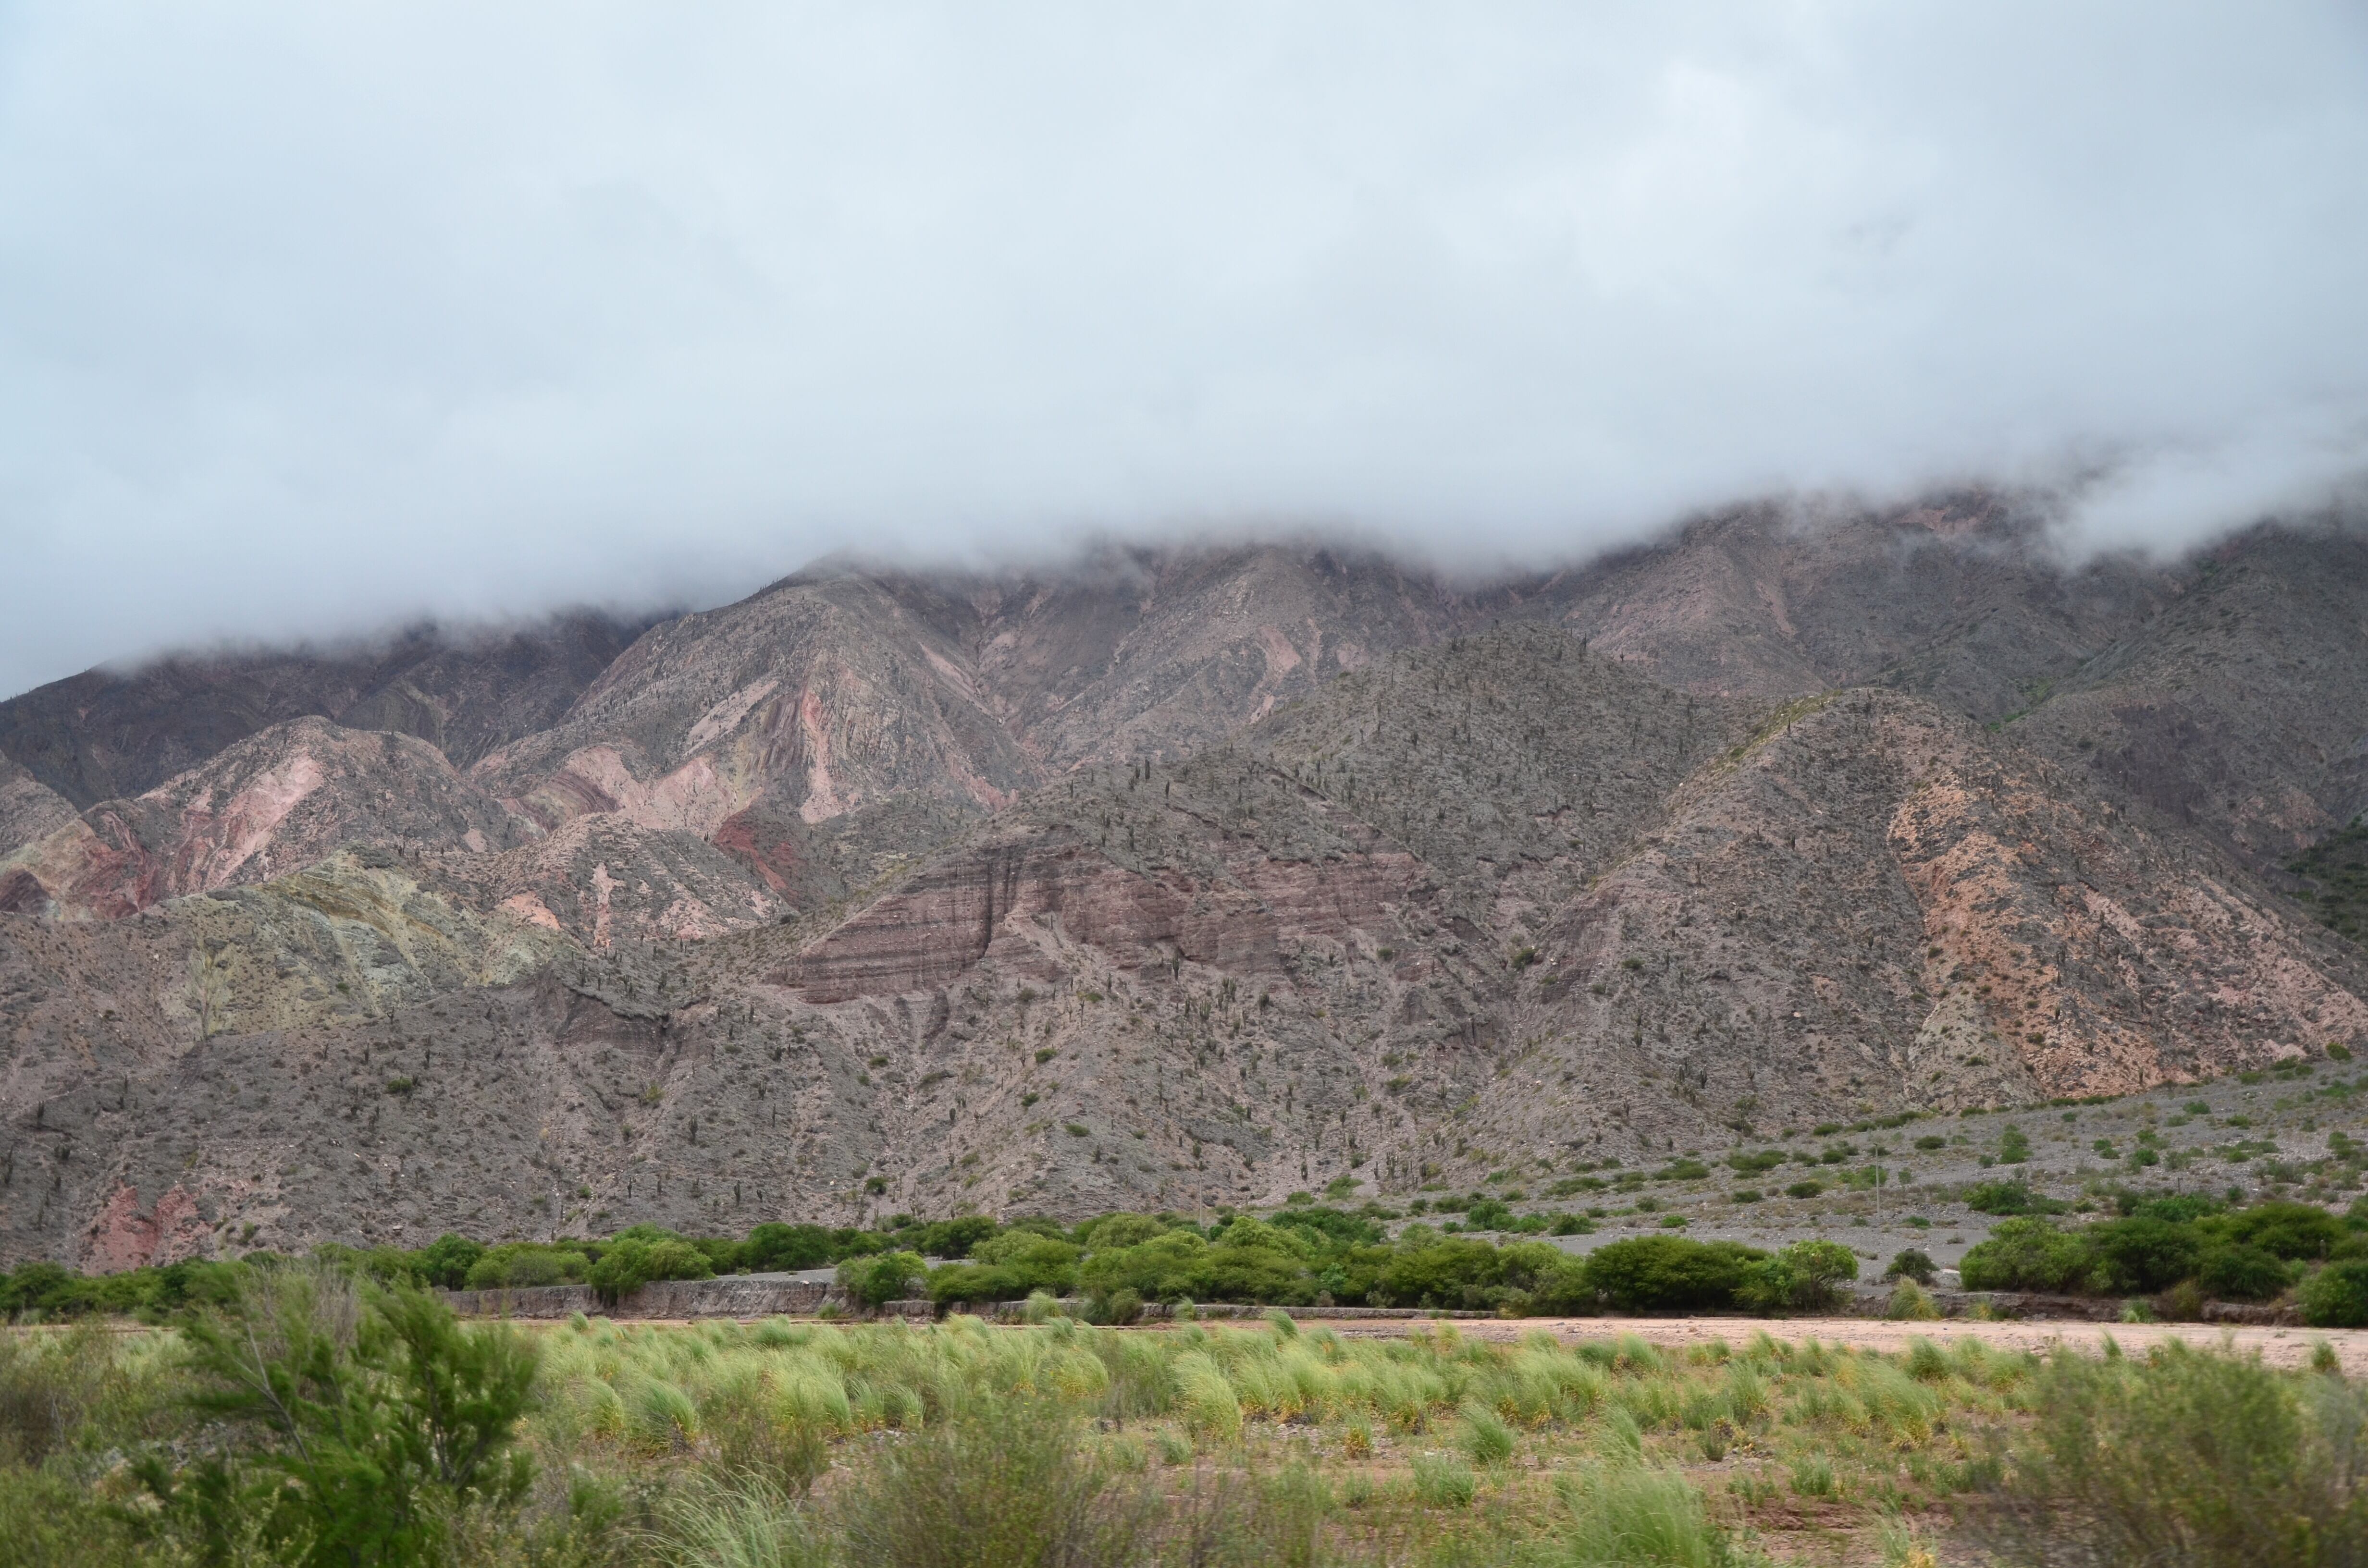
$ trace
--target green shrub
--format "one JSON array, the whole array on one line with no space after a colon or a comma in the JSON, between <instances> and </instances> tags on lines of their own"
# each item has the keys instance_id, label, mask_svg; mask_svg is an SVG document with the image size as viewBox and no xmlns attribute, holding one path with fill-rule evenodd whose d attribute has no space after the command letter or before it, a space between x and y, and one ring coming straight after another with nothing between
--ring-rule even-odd
<instances>
[{"instance_id":1,"label":"green shrub","mask_svg":"<svg viewBox=\"0 0 2368 1568\"><path fill-rule=\"evenodd\" d=\"M1975 1211L1998 1216L2016 1216L2062 1212L2066 1206L2034 1193L2025 1181L1984 1181L1969 1187L1963 1195L1963 1200Z\"/></svg>"},{"instance_id":2,"label":"green shrub","mask_svg":"<svg viewBox=\"0 0 2368 1568\"><path fill-rule=\"evenodd\" d=\"M1417 1307L1481 1310L1494 1307L1501 1298L1503 1259L1500 1250L1483 1241L1460 1237L1424 1240L1426 1233L1404 1238L1383 1267L1376 1289L1385 1304Z\"/></svg>"},{"instance_id":3,"label":"green shrub","mask_svg":"<svg viewBox=\"0 0 2368 1568\"><path fill-rule=\"evenodd\" d=\"M643 1284L655 1281L712 1278L715 1271L706 1253L678 1237L654 1241L632 1238L610 1242L586 1273L586 1278L604 1301L613 1305Z\"/></svg>"},{"instance_id":4,"label":"green shrub","mask_svg":"<svg viewBox=\"0 0 2368 1568\"><path fill-rule=\"evenodd\" d=\"M2272 1199L2244 1210L2214 1216L2200 1222L2201 1227L2225 1242L2258 1248L2272 1256L2287 1260L2325 1258L2346 1236L2345 1226L2336 1217L2316 1205Z\"/></svg>"},{"instance_id":5,"label":"green shrub","mask_svg":"<svg viewBox=\"0 0 2368 1568\"><path fill-rule=\"evenodd\" d=\"M1515 1221L1513 1212L1506 1203L1494 1198L1486 1198L1472 1202L1466 1214L1466 1224L1474 1230L1500 1231L1510 1229Z\"/></svg>"},{"instance_id":6,"label":"green shrub","mask_svg":"<svg viewBox=\"0 0 2368 1568\"><path fill-rule=\"evenodd\" d=\"M1735 1290L1736 1303L1756 1312L1810 1312L1829 1309L1839 1301L1843 1284L1855 1281L1858 1271L1856 1256L1846 1246L1827 1240L1810 1240L1790 1244L1775 1255L1752 1265Z\"/></svg>"},{"instance_id":7,"label":"green shrub","mask_svg":"<svg viewBox=\"0 0 2368 1568\"><path fill-rule=\"evenodd\" d=\"M2002 1220L1987 1240L1970 1247L1961 1262L1961 1277L1967 1290L2057 1291L2075 1289L2085 1283L2089 1266L2087 1250L2079 1239L2058 1231L2053 1221L2043 1217L2030 1216Z\"/></svg>"},{"instance_id":8,"label":"green shrub","mask_svg":"<svg viewBox=\"0 0 2368 1568\"><path fill-rule=\"evenodd\" d=\"M1657 1311L1730 1307L1754 1266L1769 1255L1733 1242L1699 1242L1677 1236L1644 1236L1610 1243L1590 1254L1586 1262L1586 1281L1597 1294L1624 1311Z\"/></svg>"},{"instance_id":9,"label":"green shrub","mask_svg":"<svg viewBox=\"0 0 2368 1568\"><path fill-rule=\"evenodd\" d=\"M1059 1296L1076 1287L1079 1278L1078 1261L1083 1249L1073 1243L1015 1228L976 1244L971 1250L971 1263L945 1265L928 1275L928 1295L937 1302L1019 1301L1041 1290Z\"/></svg>"},{"instance_id":10,"label":"green shrub","mask_svg":"<svg viewBox=\"0 0 2368 1568\"><path fill-rule=\"evenodd\" d=\"M448 1232L416 1255L417 1274L422 1283L447 1289L460 1289L465 1286L469 1271L486 1250L476 1241Z\"/></svg>"},{"instance_id":11,"label":"green shrub","mask_svg":"<svg viewBox=\"0 0 2368 1568\"><path fill-rule=\"evenodd\" d=\"M743 1244L741 1262L751 1272L790 1272L817 1268L836 1260L830 1233L818 1225L768 1222L753 1228Z\"/></svg>"},{"instance_id":12,"label":"green shrub","mask_svg":"<svg viewBox=\"0 0 2368 1568\"><path fill-rule=\"evenodd\" d=\"M535 1243L510 1243L486 1249L469 1267L464 1279L468 1289L526 1288L586 1281L591 1260L580 1248Z\"/></svg>"},{"instance_id":13,"label":"green shrub","mask_svg":"<svg viewBox=\"0 0 2368 1568\"><path fill-rule=\"evenodd\" d=\"M928 1272L918 1254L900 1251L841 1263L837 1272L837 1282L856 1303L876 1309L893 1301L909 1299L910 1292L925 1284Z\"/></svg>"},{"instance_id":14,"label":"green shrub","mask_svg":"<svg viewBox=\"0 0 2368 1568\"><path fill-rule=\"evenodd\" d=\"M2153 1292L2161 1290L2195 1273L2203 1254L2203 1243L2192 1227L2148 1216L2111 1221L2089 1227L2082 1235L2093 1260L2092 1283L2096 1289L2112 1293Z\"/></svg>"},{"instance_id":15,"label":"green shrub","mask_svg":"<svg viewBox=\"0 0 2368 1568\"><path fill-rule=\"evenodd\" d=\"M1991 1517L1996 1541L2011 1562L2175 1562L2197 1568L2257 1568L2269 1563L2314 1568L2358 1562L2368 1553L2368 1510L2359 1490L2356 1442L2368 1415L2360 1390L2332 1379L2303 1380L2271 1370L2251 1358L2198 1351L2171 1341L2145 1361L2059 1355L2037 1386L2037 1425L2017 1456L2004 1506Z\"/></svg>"},{"instance_id":16,"label":"green shrub","mask_svg":"<svg viewBox=\"0 0 2368 1568\"><path fill-rule=\"evenodd\" d=\"M2239 1244L2224 1244L2209 1248L2203 1255L2195 1278L2206 1295L2216 1299L2244 1301L2270 1300L2282 1293L2289 1282L2288 1269L2274 1256L2258 1247Z\"/></svg>"},{"instance_id":17,"label":"green shrub","mask_svg":"<svg viewBox=\"0 0 2368 1568\"><path fill-rule=\"evenodd\" d=\"M2312 1326L2353 1328L2368 1326L2368 1260L2346 1260L2328 1264L2306 1279L2298 1294L2304 1321Z\"/></svg>"},{"instance_id":18,"label":"green shrub","mask_svg":"<svg viewBox=\"0 0 2368 1568\"><path fill-rule=\"evenodd\" d=\"M2129 1205L2128 1217L2158 1220L2179 1224L2187 1224L2204 1217L2221 1211L2226 1206L2214 1199L2198 1195L2176 1195L2144 1199Z\"/></svg>"},{"instance_id":19,"label":"green shrub","mask_svg":"<svg viewBox=\"0 0 2368 1568\"><path fill-rule=\"evenodd\" d=\"M1078 1241L1095 1251L1120 1249L1133 1246L1166 1233L1173 1228L1168 1222L1146 1214L1121 1211L1106 1215L1078 1226Z\"/></svg>"},{"instance_id":20,"label":"green shrub","mask_svg":"<svg viewBox=\"0 0 2368 1568\"><path fill-rule=\"evenodd\" d=\"M1885 1280L1908 1279L1921 1286L1930 1286L1937 1271L1936 1265L1924 1250L1910 1248L1896 1252L1881 1277Z\"/></svg>"},{"instance_id":21,"label":"green shrub","mask_svg":"<svg viewBox=\"0 0 2368 1568\"><path fill-rule=\"evenodd\" d=\"M516 1426L533 1401L537 1347L503 1325L461 1326L440 1302L416 1291L360 1291L351 1278L316 1268L256 1271L235 1309L194 1319L184 1330L191 1372L199 1386L191 1402L233 1437L176 1471L161 1453L142 1457L135 1470L167 1514L185 1522L204 1544L202 1558L222 1562L238 1542L260 1542L310 1565L392 1564L436 1561L455 1511L472 1506L507 1507L519 1500L531 1478L530 1461L510 1449Z\"/></svg>"},{"instance_id":22,"label":"green shrub","mask_svg":"<svg viewBox=\"0 0 2368 1568\"><path fill-rule=\"evenodd\" d=\"M1346 1211L1333 1207L1312 1205L1289 1209L1273 1216L1270 1222L1279 1229L1300 1232L1320 1244L1341 1246L1371 1246L1385 1241L1384 1228L1369 1215ZM1098 1245L1101 1229L1098 1226L1095 1233Z\"/></svg>"}]
</instances>

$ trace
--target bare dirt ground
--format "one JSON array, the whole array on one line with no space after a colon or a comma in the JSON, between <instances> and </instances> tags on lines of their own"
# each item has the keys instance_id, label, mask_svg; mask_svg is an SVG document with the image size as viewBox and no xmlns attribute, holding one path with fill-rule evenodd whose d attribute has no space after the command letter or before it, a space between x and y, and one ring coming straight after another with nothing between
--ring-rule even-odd
<instances>
[{"instance_id":1,"label":"bare dirt ground","mask_svg":"<svg viewBox=\"0 0 2368 1568\"><path fill-rule=\"evenodd\" d=\"M2000 1350L2043 1352L2060 1345L2091 1353L2100 1353L2108 1338L2129 1353L2176 1339L2203 1349L2226 1345L2279 1368L2305 1366L2318 1343L2333 1346L2348 1375L2368 1375L2368 1331L2188 1324L2116 1324L2060 1321L1975 1321L1900 1322L1845 1317L1817 1318L1685 1317L1681 1318L1543 1318L1455 1321L1456 1332L1479 1338L1513 1339L1540 1330L1572 1341L1634 1333L1652 1344L1683 1346L1722 1340L1736 1346L1760 1331L1782 1341L1809 1339L1869 1350L1898 1352L1918 1336L1944 1344L1973 1337ZM1396 1337L1423 1324L1420 1320L1325 1320L1312 1316L1300 1318L1304 1326L1326 1325L1345 1337Z\"/></svg>"}]
</instances>

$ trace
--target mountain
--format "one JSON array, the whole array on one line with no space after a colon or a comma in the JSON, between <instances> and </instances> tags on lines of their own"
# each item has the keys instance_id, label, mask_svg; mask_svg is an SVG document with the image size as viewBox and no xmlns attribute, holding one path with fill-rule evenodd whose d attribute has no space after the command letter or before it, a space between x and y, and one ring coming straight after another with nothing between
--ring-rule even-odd
<instances>
[{"instance_id":1,"label":"mountain","mask_svg":"<svg viewBox=\"0 0 2368 1568\"><path fill-rule=\"evenodd\" d=\"M1432 580L1372 557L1267 546L1183 556L1107 550L1062 574L894 574L843 567L799 574L727 608L659 625L607 670L560 723L477 761L472 777L545 826L585 813L620 813L646 827L691 831L732 850L781 894L802 904L837 896L901 848L926 843L1077 767L1137 756L1175 755L1218 739L1380 650L1439 637L1469 621L1473 607Z\"/></svg>"},{"instance_id":2,"label":"mountain","mask_svg":"<svg viewBox=\"0 0 2368 1568\"><path fill-rule=\"evenodd\" d=\"M462 768L501 743L553 723L648 622L582 611L505 632L447 633L432 626L412 630L385 644L345 649L242 652L165 658L133 671L93 670L0 702L0 752L78 810L147 791L263 729L308 716L328 719L347 728L396 732L425 739Z\"/></svg>"},{"instance_id":3,"label":"mountain","mask_svg":"<svg viewBox=\"0 0 2368 1568\"><path fill-rule=\"evenodd\" d=\"M1524 613L1550 616L1593 645L1687 689L1782 698L1868 684L1913 690L1986 722L2027 706L2031 693L2078 670L2179 599L2191 574L2114 556L2066 566L2038 517L1998 497L1972 495L1893 512L1811 517L1768 506L1701 521L1668 540L1510 591Z\"/></svg>"},{"instance_id":4,"label":"mountain","mask_svg":"<svg viewBox=\"0 0 2368 1568\"><path fill-rule=\"evenodd\" d=\"M715 1231L777 1218L1263 1202L1345 1175L1383 1192L1589 1158L1656 1159L1825 1119L2124 1091L2368 1039L2368 960L2295 896L2318 885L2286 864L2355 812L2368 555L2342 530L2260 529L2180 564L2057 562L2032 517L1983 495L1820 520L1749 508L1574 569L1477 585L1318 543L1092 552L1064 566L962 574L831 562L725 607L653 623L603 662L444 663L441 734L302 714L248 727L135 793L76 800L1 737L0 824L20 840L0 866L0 1254L106 1262L462 1230L489 1237L657 1222ZM223 677L117 676L89 734L44 697L40 757L163 756L298 663L256 655Z\"/></svg>"},{"instance_id":5,"label":"mountain","mask_svg":"<svg viewBox=\"0 0 2368 1568\"><path fill-rule=\"evenodd\" d=\"M6 756L0 756L0 856L4 856L71 823L78 815L72 803L36 779L29 772Z\"/></svg>"},{"instance_id":6,"label":"mountain","mask_svg":"<svg viewBox=\"0 0 2368 1568\"><path fill-rule=\"evenodd\" d=\"M345 729L310 717L263 729L139 798L102 802L0 861L0 908L30 915L109 919L135 913L161 901L262 881L316 860L349 840L404 847L455 844L481 855L510 845L526 829L497 802L468 784L438 748L405 734Z\"/></svg>"},{"instance_id":7,"label":"mountain","mask_svg":"<svg viewBox=\"0 0 2368 1568\"><path fill-rule=\"evenodd\" d=\"M2359 699L2368 688L2368 540L2337 528L2260 529L2209 552L2197 562L2192 587L2106 653L2033 691L2007 723L2025 742L2088 772L2266 870L2368 810L2368 716Z\"/></svg>"}]
</instances>

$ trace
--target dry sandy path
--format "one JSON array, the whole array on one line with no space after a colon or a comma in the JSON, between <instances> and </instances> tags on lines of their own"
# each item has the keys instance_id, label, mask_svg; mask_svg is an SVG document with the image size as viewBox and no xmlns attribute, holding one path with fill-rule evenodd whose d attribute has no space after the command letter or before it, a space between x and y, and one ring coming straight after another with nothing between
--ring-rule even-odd
<instances>
[{"instance_id":1,"label":"dry sandy path","mask_svg":"<svg viewBox=\"0 0 2368 1568\"><path fill-rule=\"evenodd\" d=\"M2131 1352L2176 1339L2204 1349L2228 1344L2240 1353L2258 1353L2270 1366L2305 1366L2317 1343L2334 1346L2348 1374L2368 1376L2368 1331L2181 1324L2119 1324L2060 1321L1982 1322L1960 1320L1918 1323L1839 1317L1773 1320L1749 1317L1480 1319L1453 1321L1454 1330L1470 1337L1509 1340L1541 1330L1567 1340L1596 1339L1633 1333L1653 1344L1685 1346L1717 1340L1737 1346L1757 1332L1792 1342L1807 1339L1884 1352L1899 1352L1918 1336L1946 1345L1971 1337L2000 1350L2043 1352L2059 1345L2096 1353L2108 1338ZM1312 1315L1300 1320L1305 1327L1321 1324L1346 1337L1392 1337L1431 1325L1420 1320L1326 1320Z\"/></svg>"}]
</instances>

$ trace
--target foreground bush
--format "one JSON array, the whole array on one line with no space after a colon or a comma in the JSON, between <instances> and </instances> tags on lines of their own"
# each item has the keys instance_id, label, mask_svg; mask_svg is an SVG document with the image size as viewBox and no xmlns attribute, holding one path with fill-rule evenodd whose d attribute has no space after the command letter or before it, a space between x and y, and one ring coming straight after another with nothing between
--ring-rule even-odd
<instances>
[{"instance_id":1,"label":"foreground bush","mask_svg":"<svg viewBox=\"0 0 2368 1568\"><path fill-rule=\"evenodd\" d=\"M2008 1560L2026 1563L2176 1563L2199 1568L2317 1567L2368 1562L2368 1494L2362 1491L2368 1400L2340 1378L2282 1376L2252 1359L2197 1351L2173 1341L2145 1362L2062 1355L2050 1364L2039 1389L2039 1424L2019 1458L2015 1484L1995 1526Z\"/></svg>"},{"instance_id":2,"label":"foreground bush","mask_svg":"<svg viewBox=\"0 0 2368 1568\"><path fill-rule=\"evenodd\" d=\"M165 1516L185 1525L211 1562L261 1547L285 1561L347 1568L434 1561L456 1515L515 1503L531 1478L530 1463L511 1447L517 1423L532 1403L538 1357L530 1342L501 1326L461 1327L443 1305L417 1292L371 1290L332 1270L301 1267L256 1272L232 1309L192 1321L184 1331L196 1409L223 1425L235 1439L177 1469L162 1454L147 1454L135 1468Z\"/></svg>"},{"instance_id":3,"label":"foreground bush","mask_svg":"<svg viewBox=\"0 0 2368 1568\"><path fill-rule=\"evenodd\" d=\"M2300 1304L2305 1322L2314 1326L2352 1328L2368 1327L2368 1261L2350 1260L2332 1264L2312 1276L2300 1291Z\"/></svg>"}]
</instances>

